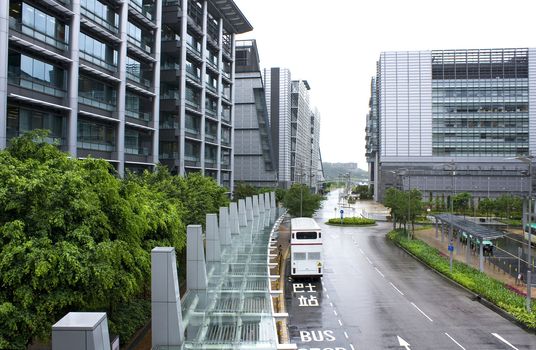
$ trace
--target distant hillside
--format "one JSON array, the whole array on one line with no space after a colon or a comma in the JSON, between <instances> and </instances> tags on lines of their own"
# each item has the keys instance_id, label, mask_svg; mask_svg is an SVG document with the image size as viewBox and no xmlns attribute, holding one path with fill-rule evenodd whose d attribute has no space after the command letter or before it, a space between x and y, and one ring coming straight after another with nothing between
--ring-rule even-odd
<instances>
[{"instance_id":1,"label":"distant hillside","mask_svg":"<svg viewBox=\"0 0 536 350\"><path fill-rule=\"evenodd\" d=\"M368 180L368 172L364 170L358 168L357 163L337 163L323 162L324 175L327 180L338 180L339 175L349 173L351 174L352 179L361 180Z\"/></svg>"}]
</instances>

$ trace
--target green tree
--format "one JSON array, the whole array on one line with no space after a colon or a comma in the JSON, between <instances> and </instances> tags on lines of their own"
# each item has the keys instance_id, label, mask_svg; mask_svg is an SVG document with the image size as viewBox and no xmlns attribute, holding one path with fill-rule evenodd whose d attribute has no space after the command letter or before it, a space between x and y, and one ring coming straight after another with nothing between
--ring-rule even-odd
<instances>
[{"instance_id":1,"label":"green tree","mask_svg":"<svg viewBox=\"0 0 536 350\"><path fill-rule=\"evenodd\" d=\"M359 195L359 199L364 200L372 199L372 195L371 187L370 187L366 185L359 185L352 188L352 193L355 194Z\"/></svg>"},{"instance_id":2,"label":"green tree","mask_svg":"<svg viewBox=\"0 0 536 350\"><path fill-rule=\"evenodd\" d=\"M479 206L479 210L484 213L484 214L486 217L490 217L495 208L495 202L493 199L487 198L482 198L484 199L480 200Z\"/></svg>"},{"instance_id":3,"label":"green tree","mask_svg":"<svg viewBox=\"0 0 536 350\"><path fill-rule=\"evenodd\" d=\"M294 184L286 193L284 197L283 202L284 207L288 209L290 215L297 217L303 216L304 217L312 217L315 211L319 209L321 205L322 196L311 193L307 185L303 184Z\"/></svg>"},{"instance_id":4,"label":"green tree","mask_svg":"<svg viewBox=\"0 0 536 350\"><path fill-rule=\"evenodd\" d=\"M496 215L502 217L506 218L510 218L513 216L518 217L522 217L522 199L519 197L507 194L499 196L495 200L495 211Z\"/></svg>"},{"instance_id":5,"label":"green tree","mask_svg":"<svg viewBox=\"0 0 536 350\"><path fill-rule=\"evenodd\" d=\"M453 202L454 210L458 212L463 212L461 213L465 216L466 211L469 209L469 205L471 201L472 197L470 193L466 192L456 194L453 198Z\"/></svg>"},{"instance_id":6,"label":"green tree","mask_svg":"<svg viewBox=\"0 0 536 350\"><path fill-rule=\"evenodd\" d=\"M237 183L236 183L234 187L233 198L236 201L240 199L244 199L244 198L259 194L260 193L258 189L257 188L245 183L239 182Z\"/></svg>"},{"instance_id":7,"label":"green tree","mask_svg":"<svg viewBox=\"0 0 536 350\"><path fill-rule=\"evenodd\" d=\"M390 209L393 220L393 227L396 227L397 222L401 227L403 224L406 230L409 223L414 224L417 217L421 215L423 210L422 199L422 195L420 191L416 189L409 191L403 191L393 188L387 189L384 201L384 205Z\"/></svg>"}]
</instances>

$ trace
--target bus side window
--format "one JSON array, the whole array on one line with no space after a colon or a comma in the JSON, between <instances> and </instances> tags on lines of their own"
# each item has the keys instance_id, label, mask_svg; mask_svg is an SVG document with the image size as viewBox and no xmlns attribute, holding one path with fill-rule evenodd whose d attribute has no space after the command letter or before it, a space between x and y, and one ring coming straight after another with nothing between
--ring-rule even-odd
<instances>
[{"instance_id":1,"label":"bus side window","mask_svg":"<svg viewBox=\"0 0 536 350\"><path fill-rule=\"evenodd\" d=\"M322 236L321 232L318 232L318 238L322 238Z\"/></svg>"}]
</instances>

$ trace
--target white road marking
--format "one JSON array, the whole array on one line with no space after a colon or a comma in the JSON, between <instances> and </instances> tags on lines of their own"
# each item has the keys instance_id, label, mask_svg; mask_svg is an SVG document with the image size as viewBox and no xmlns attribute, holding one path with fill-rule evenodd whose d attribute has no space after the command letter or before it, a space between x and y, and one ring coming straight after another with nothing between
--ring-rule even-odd
<instances>
[{"instance_id":1,"label":"white road marking","mask_svg":"<svg viewBox=\"0 0 536 350\"><path fill-rule=\"evenodd\" d=\"M366 258L370 265L371 263L372 265L372 262L367 256Z\"/></svg>"},{"instance_id":2,"label":"white road marking","mask_svg":"<svg viewBox=\"0 0 536 350\"><path fill-rule=\"evenodd\" d=\"M465 350L467 350L459 343L451 336L447 333L445 332L444 334L448 337L457 345L462 349Z\"/></svg>"},{"instance_id":3,"label":"white road marking","mask_svg":"<svg viewBox=\"0 0 536 350\"><path fill-rule=\"evenodd\" d=\"M384 274L377 268L375 266L375 270L384 278L385 278Z\"/></svg>"},{"instance_id":4,"label":"white road marking","mask_svg":"<svg viewBox=\"0 0 536 350\"><path fill-rule=\"evenodd\" d=\"M397 288L394 284L390 282L390 284L397 292L403 296L404 296L404 293Z\"/></svg>"},{"instance_id":5,"label":"white road marking","mask_svg":"<svg viewBox=\"0 0 536 350\"><path fill-rule=\"evenodd\" d=\"M415 303L411 302L412 305L423 315L431 322L433 322L433 320L420 309Z\"/></svg>"},{"instance_id":6,"label":"white road marking","mask_svg":"<svg viewBox=\"0 0 536 350\"><path fill-rule=\"evenodd\" d=\"M490 333L498 339L512 348L512 349L519 350L519 349L514 346L506 340L503 337L496 333Z\"/></svg>"},{"instance_id":7,"label":"white road marking","mask_svg":"<svg viewBox=\"0 0 536 350\"><path fill-rule=\"evenodd\" d=\"M352 345L354 344L350 344L350 346L351 350L355 350L354 346Z\"/></svg>"},{"instance_id":8,"label":"white road marking","mask_svg":"<svg viewBox=\"0 0 536 350\"><path fill-rule=\"evenodd\" d=\"M344 334L347 340L349 337L346 331L344 331Z\"/></svg>"},{"instance_id":9,"label":"white road marking","mask_svg":"<svg viewBox=\"0 0 536 350\"><path fill-rule=\"evenodd\" d=\"M342 325L342 323L340 319L338 319L338 323L339 323L341 327Z\"/></svg>"},{"instance_id":10,"label":"white road marking","mask_svg":"<svg viewBox=\"0 0 536 350\"><path fill-rule=\"evenodd\" d=\"M329 299L330 298L328 293L327 295L326 293L326 297Z\"/></svg>"},{"instance_id":11,"label":"white road marking","mask_svg":"<svg viewBox=\"0 0 536 350\"><path fill-rule=\"evenodd\" d=\"M364 252L360 247L359 250L363 255L364 253Z\"/></svg>"},{"instance_id":12,"label":"white road marking","mask_svg":"<svg viewBox=\"0 0 536 350\"><path fill-rule=\"evenodd\" d=\"M323 287L323 289L326 293L327 292L327 288Z\"/></svg>"},{"instance_id":13,"label":"white road marking","mask_svg":"<svg viewBox=\"0 0 536 350\"><path fill-rule=\"evenodd\" d=\"M338 311L334 310L333 311L336 317L337 316L338 316L337 312Z\"/></svg>"},{"instance_id":14,"label":"white road marking","mask_svg":"<svg viewBox=\"0 0 536 350\"><path fill-rule=\"evenodd\" d=\"M333 307L333 303L331 302L329 303L331 307Z\"/></svg>"}]
</instances>

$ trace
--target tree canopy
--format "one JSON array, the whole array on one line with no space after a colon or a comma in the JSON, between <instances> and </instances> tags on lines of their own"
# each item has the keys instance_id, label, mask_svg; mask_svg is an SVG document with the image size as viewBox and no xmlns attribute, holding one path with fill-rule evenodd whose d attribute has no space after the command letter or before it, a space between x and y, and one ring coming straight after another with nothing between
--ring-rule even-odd
<instances>
[{"instance_id":1,"label":"tree canopy","mask_svg":"<svg viewBox=\"0 0 536 350\"><path fill-rule=\"evenodd\" d=\"M312 217L315 211L319 209L321 204L322 197L319 195L311 193L311 192L308 186L304 184L293 184L289 190L284 194L283 203L284 207L288 209L290 215L297 217Z\"/></svg>"},{"instance_id":2,"label":"tree canopy","mask_svg":"<svg viewBox=\"0 0 536 350\"><path fill-rule=\"evenodd\" d=\"M229 203L224 189L211 180L196 173L185 178L170 175L165 168L139 175L131 174L124 179L118 179L112 166L104 160L89 159L81 160L73 159L53 145L45 142L46 133L37 130L12 140L10 146L0 153L0 322L0 348L24 349L35 339L46 339L50 337L51 325L68 312L100 310L109 312L111 333L120 333L119 326L113 320L118 309L144 294L150 288L150 250L156 246L174 246L180 253L185 246L185 225L192 223L205 223L205 213L216 213L219 207Z\"/></svg>"}]
</instances>

